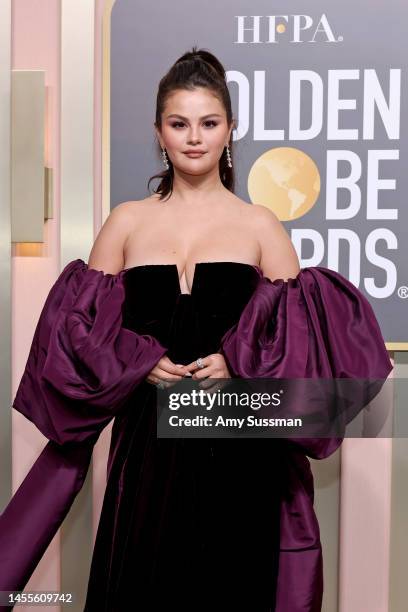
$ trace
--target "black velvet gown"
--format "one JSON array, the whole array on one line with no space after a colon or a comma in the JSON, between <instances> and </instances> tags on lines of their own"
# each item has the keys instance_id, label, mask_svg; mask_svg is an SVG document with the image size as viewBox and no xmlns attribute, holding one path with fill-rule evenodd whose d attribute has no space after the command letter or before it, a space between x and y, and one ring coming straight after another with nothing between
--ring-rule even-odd
<instances>
[{"instance_id":1,"label":"black velvet gown","mask_svg":"<svg viewBox=\"0 0 408 612\"><path fill-rule=\"evenodd\" d=\"M270 439L156 438L156 387L144 381L137 388L122 414L114 420L108 466L108 479L92 562L85 612L186 610L268 612L274 610L279 556L280 477L278 441ZM168 356L176 363L184 364L218 351L222 337L236 322L256 287L258 273L253 265L233 262L206 262L196 264L191 294L181 294L177 266L173 264L136 266L128 269L124 277L126 294L123 310L123 326L142 334L154 335L168 350Z\"/></svg>"}]
</instances>

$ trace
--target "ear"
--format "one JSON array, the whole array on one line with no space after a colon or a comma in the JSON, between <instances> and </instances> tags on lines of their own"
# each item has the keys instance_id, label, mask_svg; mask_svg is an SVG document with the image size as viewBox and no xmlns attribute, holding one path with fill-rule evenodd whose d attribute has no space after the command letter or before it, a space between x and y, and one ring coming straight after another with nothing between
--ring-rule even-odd
<instances>
[{"instance_id":1,"label":"ear","mask_svg":"<svg viewBox=\"0 0 408 612\"><path fill-rule=\"evenodd\" d=\"M160 146L162 149L165 148L164 145L161 140L161 133L159 129L158 127L157 129L156 123L154 123L154 127L156 132L156 136Z\"/></svg>"},{"instance_id":2,"label":"ear","mask_svg":"<svg viewBox=\"0 0 408 612\"><path fill-rule=\"evenodd\" d=\"M235 119L233 119L228 133L228 144L231 138L231 134L233 129L236 129L236 123Z\"/></svg>"}]
</instances>

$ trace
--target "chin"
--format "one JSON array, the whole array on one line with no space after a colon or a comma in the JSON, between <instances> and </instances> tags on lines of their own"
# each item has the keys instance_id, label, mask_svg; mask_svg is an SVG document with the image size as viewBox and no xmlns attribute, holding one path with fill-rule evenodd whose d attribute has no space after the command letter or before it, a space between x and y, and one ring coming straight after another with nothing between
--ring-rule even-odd
<instances>
[{"instance_id":1,"label":"chin","mask_svg":"<svg viewBox=\"0 0 408 612\"><path fill-rule=\"evenodd\" d=\"M210 171L212 167L207 163L205 164L184 164L178 167L179 170L187 174L194 175L200 175L206 173Z\"/></svg>"}]
</instances>

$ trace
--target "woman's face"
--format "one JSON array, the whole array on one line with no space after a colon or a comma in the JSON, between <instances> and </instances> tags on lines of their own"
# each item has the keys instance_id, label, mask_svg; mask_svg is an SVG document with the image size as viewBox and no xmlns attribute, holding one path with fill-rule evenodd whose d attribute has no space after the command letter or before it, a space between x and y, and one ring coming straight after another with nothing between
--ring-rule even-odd
<instances>
[{"instance_id":1,"label":"woman's face","mask_svg":"<svg viewBox=\"0 0 408 612\"><path fill-rule=\"evenodd\" d=\"M162 117L162 127L161 132L155 128L161 147L166 149L168 156L175 168L188 174L200 175L207 172L217 165L226 145L229 141L232 128L228 126L225 109L220 101L212 92L205 88L197 88L193 91L181 90L175 91L168 97ZM186 151L203 151L203 155L189 156Z\"/></svg>"}]
</instances>

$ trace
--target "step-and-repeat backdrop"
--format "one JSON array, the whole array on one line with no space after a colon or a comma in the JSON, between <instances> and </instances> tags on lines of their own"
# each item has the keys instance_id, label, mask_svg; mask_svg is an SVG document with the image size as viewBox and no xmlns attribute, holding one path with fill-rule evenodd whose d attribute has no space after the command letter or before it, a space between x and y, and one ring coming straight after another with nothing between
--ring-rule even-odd
<instances>
[{"instance_id":1,"label":"step-and-repeat backdrop","mask_svg":"<svg viewBox=\"0 0 408 612\"><path fill-rule=\"evenodd\" d=\"M111 27L111 203L147 197L147 178L164 167L157 153L153 123L158 82L174 61L194 45L214 52L224 64L238 128L235 132L234 159L237 178L237 195L247 201L269 206L285 224L299 255L301 267L324 265L348 277L369 299L378 317L386 342L408 342L407 310L408 306L408 230L407 111L406 59L408 55L408 39L406 35L406 8L402 0L387 2L361 0L339 5L318 0L312 4L299 1L284 3L225 0L214 7L200 0L145 3L117 0L113 8Z\"/></svg>"}]
</instances>

